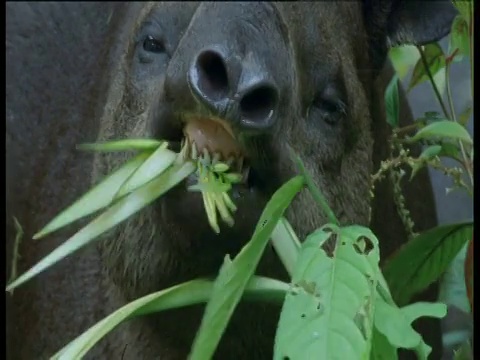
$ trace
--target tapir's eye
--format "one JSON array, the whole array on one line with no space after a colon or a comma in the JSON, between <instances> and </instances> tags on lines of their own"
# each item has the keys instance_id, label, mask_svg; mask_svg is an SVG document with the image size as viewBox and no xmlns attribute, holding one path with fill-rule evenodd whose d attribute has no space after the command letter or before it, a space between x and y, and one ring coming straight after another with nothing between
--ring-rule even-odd
<instances>
[{"instance_id":1,"label":"tapir's eye","mask_svg":"<svg viewBox=\"0 0 480 360\"><path fill-rule=\"evenodd\" d=\"M316 94L312 106L319 111L321 118L326 122L331 125L335 124L345 115L346 111L346 106L339 92L334 86L328 86Z\"/></svg>"},{"instance_id":2,"label":"tapir's eye","mask_svg":"<svg viewBox=\"0 0 480 360\"><path fill-rule=\"evenodd\" d=\"M166 50L163 41L157 39L150 35L147 35L143 42L143 49L148 52L155 53L164 53Z\"/></svg>"}]
</instances>

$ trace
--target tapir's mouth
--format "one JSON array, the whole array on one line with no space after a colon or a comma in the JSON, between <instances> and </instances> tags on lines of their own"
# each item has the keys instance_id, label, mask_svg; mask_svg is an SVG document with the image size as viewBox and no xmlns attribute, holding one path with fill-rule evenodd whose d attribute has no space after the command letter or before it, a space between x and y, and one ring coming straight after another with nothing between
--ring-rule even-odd
<instances>
[{"instance_id":1,"label":"tapir's mouth","mask_svg":"<svg viewBox=\"0 0 480 360\"><path fill-rule=\"evenodd\" d=\"M221 119L198 115L187 116L183 113L181 117L171 117L169 122L164 117L163 127L157 129L155 135L159 138L167 140L173 150L188 158L195 160L216 160L230 165L229 173L243 174L242 182L232 184L228 194L237 209L232 216L234 220L233 228L219 220L221 230L219 234L222 240L223 247L218 247L218 236L212 237L213 231L208 224L202 194L195 191L189 191L190 185L197 185L199 181L198 171L193 172L184 182L170 191L159 204L160 215L166 219L169 224L183 224L188 222L188 228L181 227L189 238L201 239L200 244L215 244L211 251L227 251L231 253L239 250L239 246L249 239L256 223L270 195L275 190L276 182L270 180L277 178L272 173L273 169L262 167L263 162L259 161L261 148L257 145L251 145L251 139L242 137L243 135L230 128L227 122ZM215 240L210 243L209 239Z\"/></svg>"},{"instance_id":2,"label":"tapir's mouth","mask_svg":"<svg viewBox=\"0 0 480 360\"><path fill-rule=\"evenodd\" d=\"M241 186L250 188L260 184L259 178L254 169L251 168L248 153L238 140L233 130L227 122L219 118L211 117L203 117L192 115L182 117L183 133L180 141L176 141L172 145L184 158L196 161L201 160L204 162L213 164L220 162L227 164L231 172L237 173L243 175L240 183L235 184L236 187Z\"/></svg>"}]
</instances>

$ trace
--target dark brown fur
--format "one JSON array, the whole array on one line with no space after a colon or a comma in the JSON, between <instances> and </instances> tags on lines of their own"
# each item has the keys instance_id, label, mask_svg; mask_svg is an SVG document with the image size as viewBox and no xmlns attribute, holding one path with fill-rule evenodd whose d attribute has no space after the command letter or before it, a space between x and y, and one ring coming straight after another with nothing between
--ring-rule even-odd
<instances>
[{"instance_id":1,"label":"dark brown fur","mask_svg":"<svg viewBox=\"0 0 480 360\"><path fill-rule=\"evenodd\" d=\"M393 203L391 187L386 183L377 186L375 202L369 203L370 174L388 154L386 139L389 131L384 117L383 92L392 74L392 68L375 69L385 60L384 43L403 41L414 42L416 33L398 26L385 29L382 12L377 9L364 19L362 4L341 2L275 4L270 8L255 3L241 4L179 4L82 4L75 11L66 4L20 5L9 4L7 15L7 96L7 240L13 240L12 215L16 215L26 231L19 271L23 272L55 247L71 232L63 232L37 242L30 241L31 236L60 210L81 194L89 185L120 164L125 156L102 155L95 157L91 177L92 157L73 151L76 144L97 139L145 136L169 137L165 131L177 127L172 109L202 112L185 91L183 75L200 46L220 41L229 33L232 50L239 42L256 55L260 50L277 56L265 70L283 84L279 116L271 130L260 138L249 136L241 137L250 150L253 165L272 178L264 191L257 191L238 200L239 216L233 230L223 228L220 236L214 236L207 225L200 199L192 194L185 196L182 185L166 197L126 222L103 238L98 249L92 246L72 256L17 290L7 307L10 324L7 331L8 359L46 358L91 325L126 302L151 292L200 276L214 276L226 252L234 256L250 235L256 218L274 188L294 175L295 168L288 156L287 145L292 146L302 158L342 223L368 225L371 205L371 226L381 240L383 260L405 241L406 235ZM135 320L121 326L92 350L90 358L160 359L185 359L201 317L201 307L192 307ZM217 352L217 359L270 359L278 309L264 304L240 304ZM336 128L327 127L321 118L308 119L308 108L316 90L330 82L342 87L348 108ZM158 12L157 18L164 22L167 54L146 67L137 61L138 46L133 40L152 9ZM436 222L433 197L427 173L422 172L406 188L407 201L420 231L434 226ZM306 191L296 199L286 216L302 238L326 221ZM268 249L257 273L274 277L286 277L272 249ZM440 358L439 325L434 321L425 321L430 328L426 341L434 347L432 358ZM443 15L431 21L438 27L418 26L433 40L445 34ZM401 92L401 118L405 125L412 121L407 102ZM241 18L251 27L243 32L235 28L237 18ZM36 41L37 29L28 29L30 23L49 34ZM276 15L252 21L263 12ZM31 23L21 18L30 13ZM434 288L427 297L434 300ZM7 245L7 260L12 251Z\"/></svg>"}]
</instances>

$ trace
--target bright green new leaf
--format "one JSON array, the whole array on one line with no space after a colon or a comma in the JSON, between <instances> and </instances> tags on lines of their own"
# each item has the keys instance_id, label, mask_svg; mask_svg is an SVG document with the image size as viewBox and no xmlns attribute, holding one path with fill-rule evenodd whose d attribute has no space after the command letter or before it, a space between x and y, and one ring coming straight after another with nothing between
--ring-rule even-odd
<instances>
[{"instance_id":1,"label":"bright green new leaf","mask_svg":"<svg viewBox=\"0 0 480 360\"><path fill-rule=\"evenodd\" d=\"M450 35L449 48L449 54L451 54L457 49L458 49L452 61L458 62L462 60L464 56L470 56L470 39L469 34L468 23L462 15L457 15L452 24Z\"/></svg>"},{"instance_id":2,"label":"bright green new leaf","mask_svg":"<svg viewBox=\"0 0 480 360\"><path fill-rule=\"evenodd\" d=\"M445 56L442 49L438 43L431 43L424 46L424 52L427 64L431 74L435 76L440 70L445 68ZM417 62L414 68L412 76L410 82L408 91L409 91L419 84L425 81L429 80L425 67L421 58ZM443 86L442 88L438 87L443 91Z\"/></svg>"},{"instance_id":3,"label":"bright green new leaf","mask_svg":"<svg viewBox=\"0 0 480 360\"><path fill-rule=\"evenodd\" d=\"M340 228L329 223L308 236L302 247L292 278L292 288L287 294L281 314L276 336L274 350L274 359L369 359L374 317L374 308L379 270L379 255L378 240L369 229L358 226Z\"/></svg>"},{"instance_id":4,"label":"bright green new leaf","mask_svg":"<svg viewBox=\"0 0 480 360\"><path fill-rule=\"evenodd\" d=\"M426 360L432 348L425 344L419 333L414 330L411 323L418 318L424 316L440 318L446 316L446 305L438 303L417 303L401 308L388 303L381 297L377 297L375 305L375 328L388 339L389 343L398 348L402 348L415 350L419 359Z\"/></svg>"},{"instance_id":5,"label":"bright green new leaf","mask_svg":"<svg viewBox=\"0 0 480 360\"><path fill-rule=\"evenodd\" d=\"M237 183L241 181L242 177L242 175L241 174L233 173L225 173L224 176L225 180L231 183Z\"/></svg>"},{"instance_id":6,"label":"bright green new leaf","mask_svg":"<svg viewBox=\"0 0 480 360\"><path fill-rule=\"evenodd\" d=\"M89 191L73 204L63 211L52 220L32 238L39 239L63 227L64 227L81 218L89 215L111 204L115 195L122 185L135 170L147 159L150 154L145 151L129 161L120 168L110 175Z\"/></svg>"},{"instance_id":7,"label":"bright green new leaf","mask_svg":"<svg viewBox=\"0 0 480 360\"><path fill-rule=\"evenodd\" d=\"M74 340L68 344L52 357L52 360L71 359L80 359L96 344L106 335L123 322L135 317L162 311L163 310L187 306L206 302L210 298L213 287L213 282L208 280L199 279L183 283L167 289L147 295L123 306L93 326ZM280 303L283 299L285 293L288 289L288 284L273 279L258 277L253 277L246 286L245 293L246 297L267 299Z\"/></svg>"},{"instance_id":8,"label":"bright green new leaf","mask_svg":"<svg viewBox=\"0 0 480 360\"><path fill-rule=\"evenodd\" d=\"M150 139L125 139L123 140L117 140L105 142L84 144L78 145L77 149L81 150L92 151L108 152L117 151L130 151L137 150L144 151L153 150L157 149L160 145L164 144L167 142Z\"/></svg>"},{"instance_id":9,"label":"bright green new leaf","mask_svg":"<svg viewBox=\"0 0 480 360\"><path fill-rule=\"evenodd\" d=\"M222 173L227 171L229 168L229 166L227 164L223 163L217 163L212 166L213 171L218 173Z\"/></svg>"},{"instance_id":10,"label":"bright green new leaf","mask_svg":"<svg viewBox=\"0 0 480 360\"><path fill-rule=\"evenodd\" d=\"M387 121L393 128L397 128L399 123L399 98L398 89L399 83L398 76L394 75L388 85L385 91L384 97L386 110L386 117Z\"/></svg>"},{"instance_id":11,"label":"bright green new leaf","mask_svg":"<svg viewBox=\"0 0 480 360\"><path fill-rule=\"evenodd\" d=\"M404 45L400 46L395 46L389 50L389 57L395 69L399 79L403 79L407 74L410 68L415 65L420 56L420 55L416 47L412 45Z\"/></svg>"},{"instance_id":12,"label":"bright green new leaf","mask_svg":"<svg viewBox=\"0 0 480 360\"><path fill-rule=\"evenodd\" d=\"M439 91L441 96L445 93L446 87L446 68L442 68L434 75L433 76L433 80L436 85L436 86Z\"/></svg>"},{"instance_id":13,"label":"bright green new leaf","mask_svg":"<svg viewBox=\"0 0 480 360\"><path fill-rule=\"evenodd\" d=\"M470 135L466 129L461 125L452 121L444 120L435 122L434 122L420 129L410 140L412 143L421 139L446 138L460 140L468 144L472 144L473 142Z\"/></svg>"},{"instance_id":14,"label":"bright green new leaf","mask_svg":"<svg viewBox=\"0 0 480 360\"><path fill-rule=\"evenodd\" d=\"M218 344L232 314L241 297L248 282L254 273L270 237L280 218L295 196L304 187L304 179L300 175L291 179L276 191L267 204L257 224L252 238L243 248L232 262L227 256L215 281L211 299L208 303L199 330L196 335L189 359L194 360L211 358Z\"/></svg>"},{"instance_id":15,"label":"bright green new leaf","mask_svg":"<svg viewBox=\"0 0 480 360\"><path fill-rule=\"evenodd\" d=\"M195 167L192 162L186 162L182 164L177 164L171 167L158 177L115 203L104 212L45 257L24 274L17 278L14 282L7 286L7 291L10 291L38 274L70 254L84 246L103 233L122 222L135 213L152 202L164 193L176 185L194 171Z\"/></svg>"},{"instance_id":16,"label":"bright green new leaf","mask_svg":"<svg viewBox=\"0 0 480 360\"><path fill-rule=\"evenodd\" d=\"M420 158L430 159L433 157L434 157L441 153L442 147L441 145L433 145L428 147L421 153Z\"/></svg>"},{"instance_id":17,"label":"bright green new leaf","mask_svg":"<svg viewBox=\"0 0 480 360\"><path fill-rule=\"evenodd\" d=\"M401 306L406 304L414 295L424 289L437 280L448 268L453 260L465 244L472 238L473 228L473 222L466 222L464 223L436 227L419 235L407 243L391 258L386 263L383 272L390 288L390 290L396 303Z\"/></svg>"},{"instance_id":18,"label":"bright green new leaf","mask_svg":"<svg viewBox=\"0 0 480 360\"><path fill-rule=\"evenodd\" d=\"M125 182L118 191L114 199L118 199L135 190L153 179L165 171L168 167L172 165L178 155L176 153L167 149L168 143L164 143L158 147L135 171Z\"/></svg>"}]
</instances>

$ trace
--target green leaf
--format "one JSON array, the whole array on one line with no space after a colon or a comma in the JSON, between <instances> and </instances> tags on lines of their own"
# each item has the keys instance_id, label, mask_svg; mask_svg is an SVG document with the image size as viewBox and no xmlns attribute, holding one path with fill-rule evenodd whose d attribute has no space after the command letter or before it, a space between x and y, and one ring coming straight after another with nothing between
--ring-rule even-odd
<instances>
[{"instance_id":1,"label":"green leaf","mask_svg":"<svg viewBox=\"0 0 480 360\"><path fill-rule=\"evenodd\" d=\"M437 88L442 96L445 92L446 88L446 68L442 68L434 75L433 76L433 80L437 87Z\"/></svg>"},{"instance_id":2,"label":"green leaf","mask_svg":"<svg viewBox=\"0 0 480 360\"><path fill-rule=\"evenodd\" d=\"M117 140L106 142L84 144L78 145L76 148L80 150L91 151L109 152L116 151L129 151L138 150L143 151L150 150L154 150L163 144L167 144L167 142L150 139L125 139L123 140Z\"/></svg>"},{"instance_id":3,"label":"green leaf","mask_svg":"<svg viewBox=\"0 0 480 360\"><path fill-rule=\"evenodd\" d=\"M434 158L434 157L439 155L442 149L442 145L433 145L428 147L423 151L419 157L419 159L423 159L428 160ZM424 165L416 162L411 165L412 173L411 171L410 182L418 172Z\"/></svg>"},{"instance_id":4,"label":"green leaf","mask_svg":"<svg viewBox=\"0 0 480 360\"><path fill-rule=\"evenodd\" d=\"M462 162L460 156L460 150L457 144L446 142L445 142L441 144L442 149L439 155L439 156L443 157L447 157L458 160L458 161Z\"/></svg>"},{"instance_id":5,"label":"green leaf","mask_svg":"<svg viewBox=\"0 0 480 360\"><path fill-rule=\"evenodd\" d=\"M425 112L423 117L417 119L417 122L421 122L427 125L433 122L437 122L440 121L445 120L445 116L444 118L439 112L433 111L427 111L429 112Z\"/></svg>"},{"instance_id":6,"label":"green leaf","mask_svg":"<svg viewBox=\"0 0 480 360\"><path fill-rule=\"evenodd\" d=\"M237 183L241 181L242 180L242 176L241 174L233 173L226 173L228 174L224 174L224 176L225 180L231 183Z\"/></svg>"},{"instance_id":7,"label":"green leaf","mask_svg":"<svg viewBox=\"0 0 480 360\"><path fill-rule=\"evenodd\" d=\"M468 244L467 242L454 259L443 276L441 281L438 299L443 302L456 307L467 313L471 313L470 305L467 296L465 281L465 275L464 268Z\"/></svg>"},{"instance_id":8,"label":"green leaf","mask_svg":"<svg viewBox=\"0 0 480 360\"><path fill-rule=\"evenodd\" d=\"M42 229L32 237L35 239L39 239L63 227L64 227L81 218L89 215L111 204L115 195L121 186L136 169L147 159L150 154L145 151L129 161L90 190L73 204L63 211L53 219Z\"/></svg>"},{"instance_id":9,"label":"green leaf","mask_svg":"<svg viewBox=\"0 0 480 360\"><path fill-rule=\"evenodd\" d=\"M472 238L473 228L473 222L467 222L456 224L436 227L419 235L407 243L391 258L386 262L383 273L390 287L390 290L397 304L402 305L406 304L414 295L424 289L437 280L448 268L463 246Z\"/></svg>"},{"instance_id":10,"label":"green leaf","mask_svg":"<svg viewBox=\"0 0 480 360\"><path fill-rule=\"evenodd\" d=\"M254 273L269 239L279 220L295 196L304 187L304 177L298 176L290 180L277 190L267 204L257 224L252 238L242 249L232 262L227 256L215 281L211 299L208 303L199 330L196 335L189 359L193 360L200 359L210 359L214 353L226 326L248 282Z\"/></svg>"},{"instance_id":11,"label":"green leaf","mask_svg":"<svg viewBox=\"0 0 480 360\"><path fill-rule=\"evenodd\" d=\"M229 168L229 166L227 164L223 163L217 163L212 166L213 171L218 173L222 173L227 171Z\"/></svg>"},{"instance_id":12,"label":"green leaf","mask_svg":"<svg viewBox=\"0 0 480 360\"><path fill-rule=\"evenodd\" d=\"M358 226L340 228L335 225L327 224L307 237L303 244L292 278L292 289L287 294L280 318L275 341L274 359L368 359L371 347L376 289L379 271L379 255L378 240L369 229Z\"/></svg>"},{"instance_id":13,"label":"green leaf","mask_svg":"<svg viewBox=\"0 0 480 360\"><path fill-rule=\"evenodd\" d=\"M414 349L419 359L427 359L431 349L423 340L420 335L412 328L411 323L420 317L424 316L440 318L446 316L446 305L437 303L416 303L405 307L401 309L384 301L381 297L377 297L375 305L375 326L378 331L385 336L392 345L397 348Z\"/></svg>"},{"instance_id":14,"label":"green leaf","mask_svg":"<svg viewBox=\"0 0 480 360\"><path fill-rule=\"evenodd\" d=\"M472 105L470 105L466 107L459 116L458 118L458 122L463 126L467 126L466 125L468 122L472 113L473 108Z\"/></svg>"},{"instance_id":15,"label":"green leaf","mask_svg":"<svg viewBox=\"0 0 480 360\"><path fill-rule=\"evenodd\" d=\"M412 45L403 45L401 46L395 46L389 50L389 57L395 69L399 79L403 79L407 74L410 68L414 66L418 59L419 59L420 55L416 47Z\"/></svg>"},{"instance_id":16,"label":"green leaf","mask_svg":"<svg viewBox=\"0 0 480 360\"><path fill-rule=\"evenodd\" d=\"M434 122L420 129L413 137L409 139L410 142L414 142L421 139L444 138L448 138L463 141L468 144L473 144L471 137L467 130L461 125L455 122L447 120L440 121Z\"/></svg>"},{"instance_id":17,"label":"green leaf","mask_svg":"<svg viewBox=\"0 0 480 360\"><path fill-rule=\"evenodd\" d=\"M275 250L290 276L292 275L294 267L297 262L298 257L301 245L299 240L295 233L286 219L282 217L277 224L272 234L271 241L272 239L272 244Z\"/></svg>"},{"instance_id":18,"label":"green leaf","mask_svg":"<svg viewBox=\"0 0 480 360\"><path fill-rule=\"evenodd\" d=\"M424 46L424 52L428 68L434 77L440 70L445 68L445 56L442 49L438 43L431 43ZM429 80L425 67L421 58L417 62L414 68L408 91L409 91L424 81Z\"/></svg>"},{"instance_id":19,"label":"green leaf","mask_svg":"<svg viewBox=\"0 0 480 360\"><path fill-rule=\"evenodd\" d=\"M468 21L468 23L470 23L472 11L473 9L473 0L452 0L452 1L454 5L457 9L462 17Z\"/></svg>"},{"instance_id":20,"label":"green leaf","mask_svg":"<svg viewBox=\"0 0 480 360\"><path fill-rule=\"evenodd\" d=\"M398 360L397 348L390 344L387 338L375 328L374 328L373 332L372 349L370 356L370 360Z\"/></svg>"},{"instance_id":21,"label":"green leaf","mask_svg":"<svg viewBox=\"0 0 480 360\"><path fill-rule=\"evenodd\" d=\"M124 183L115 195L115 199L118 199L135 190L153 179L165 171L169 167L171 166L177 157L176 153L167 149L167 143L164 143L158 147L133 173Z\"/></svg>"},{"instance_id":22,"label":"green leaf","mask_svg":"<svg viewBox=\"0 0 480 360\"><path fill-rule=\"evenodd\" d=\"M421 153L420 158L431 159L441 153L442 147L441 145L433 145L428 147Z\"/></svg>"},{"instance_id":23,"label":"green leaf","mask_svg":"<svg viewBox=\"0 0 480 360\"><path fill-rule=\"evenodd\" d=\"M38 274L70 254L84 246L100 235L118 224L149 204L176 185L194 171L195 167L192 162L186 162L182 164L177 164L171 167L157 178L116 202L109 208L95 219L71 237L53 251L7 287L7 291L10 291Z\"/></svg>"},{"instance_id":24,"label":"green leaf","mask_svg":"<svg viewBox=\"0 0 480 360\"><path fill-rule=\"evenodd\" d=\"M384 97L386 109L386 117L387 121L393 128L397 128L399 123L399 105L398 84L399 80L397 75L394 75L391 80L386 89Z\"/></svg>"},{"instance_id":25,"label":"green leaf","mask_svg":"<svg viewBox=\"0 0 480 360\"><path fill-rule=\"evenodd\" d=\"M68 344L52 357L52 360L69 359L80 359L96 344L106 335L123 322L136 317L169 309L187 306L206 302L210 298L213 287L212 281L201 279L191 281L157 292L147 295L123 306L90 328L84 333ZM246 297L265 298L278 302L282 301L285 293L288 289L288 284L282 282L277 280L259 277L253 277L246 286Z\"/></svg>"},{"instance_id":26,"label":"green leaf","mask_svg":"<svg viewBox=\"0 0 480 360\"><path fill-rule=\"evenodd\" d=\"M470 56L470 41L468 23L462 15L457 15L452 24L450 35L449 48L449 54L452 54L457 48L458 50L452 60L456 62L462 61L464 56Z\"/></svg>"}]
</instances>

